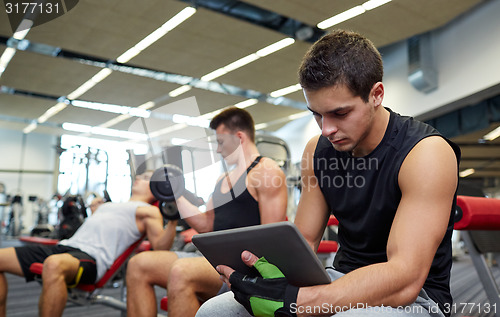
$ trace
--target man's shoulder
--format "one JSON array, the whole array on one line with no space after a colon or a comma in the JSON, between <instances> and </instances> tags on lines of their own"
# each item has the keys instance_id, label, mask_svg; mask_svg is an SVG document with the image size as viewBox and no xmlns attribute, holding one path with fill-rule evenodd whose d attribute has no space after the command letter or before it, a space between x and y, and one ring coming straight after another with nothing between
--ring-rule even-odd
<instances>
[{"instance_id":1,"label":"man's shoulder","mask_svg":"<svg viewBox=\"0 0 500 317\"><path fill-rule=\"evenodd\" d=\"M285 175L283 171L279 165L277 161L267 157L263 157L258 164L252 168L248 175L248 185L257 188L266 187L266 184L270 184L269 180L274 180L275 178L284 179Z\"/></svg>"},{"instance_id":2,"label":"man's shoulder","mask_svg":"<svg viewBox=\"0 0 500 317\"><path fill-rule=\"evenodd\" d=\"M137 205L136 210L136 217L138 218L156 216L154 217L161 215L159 212L159 208L156 206L149 204L145 203L147 204L141 204Z\"/></svg>"}]
</instances>

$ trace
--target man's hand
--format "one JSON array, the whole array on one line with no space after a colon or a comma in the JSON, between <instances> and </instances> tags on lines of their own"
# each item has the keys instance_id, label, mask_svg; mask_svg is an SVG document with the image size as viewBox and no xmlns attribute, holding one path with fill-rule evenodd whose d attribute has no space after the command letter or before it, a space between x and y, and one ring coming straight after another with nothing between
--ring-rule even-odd
<instances>
[{"instance_id":1,"label":"man's hand","mask_svg":"<svg viewBox=\"0 0 500 317\"><path fill-rule=\"evenodd\" d=\"M237 301L244 306L249 313L255 316L297 316L289 311L291 304L296 302L299 288L294 286L290 285L280 270L275 266L263 258L259 258L247 251L242 252L242 259L246 265L255 267L262 277L250 277L237 272L229 267L221 265L217 267L217 271L221 274L221 279L229 285L234 294Z\"/></svg>"}]
</instances>

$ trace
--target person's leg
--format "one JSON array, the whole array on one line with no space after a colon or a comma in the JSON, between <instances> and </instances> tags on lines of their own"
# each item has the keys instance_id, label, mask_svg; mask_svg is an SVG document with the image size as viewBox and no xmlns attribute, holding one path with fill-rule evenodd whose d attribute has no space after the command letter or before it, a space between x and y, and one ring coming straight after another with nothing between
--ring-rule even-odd
<instances>
[{"instance_id":1,"label":"person's leg","mask_svg":"<svg viewBox=\"0 0 500 317\"><path fill-rule=\"evenodd\" d=\"M242 305L237 302L234 298L234 294L230 291L212 298L202 304L202 305L195 315L197 317L215 317L213 316L222 317L249 317L251 316Z\"/></svg>"},{"instance_id":2,"label":"person's leg","mask_svg":"<svg viewBox=\"0 0 500 317\"><path fill-rule=\"evenodd\" d=\"M218 273L204 257L190 258L179 259L173 264L167 286L168 304L168 312L170 317L185 316L195 316L196 313L200 306L200 301L204 301L217 295L218 291L222 286L222 282Z\"/></svg>"},{"instance_id":3,"label":"person's leg","mask_svg":"<svg viewBox=\"0 0 500 317\"><path fill-rule=\"evenodd\" d=\"M166 288L171 266L178 258L174 252L166 251L145 251L133 256L128 263L126 276L127 290L127 316L132 317L136 316L140 317L157 316L157 306L154 286L156 285Z\"/></svg>"},{"instance_id":4,"label":"person's leg","mask_svg":"<svg viewBox=\"0 0 500 317\"><path fill-rule=\"evenodd\" d=\"M7 281L4 273L8 273L15 274L20 276L24 276L22 269L17 258L16 253L14 248L5 248L0 250L0 317L6 317L6 301L7 297L8 287Z\"/></svg>"},{"instance_id":5,"label":"person's leg","mask_svg":"<svg viewBox=\"0 0 500 317\"><path fill-rule=\"evenodd\" d=\"M42 291L39 302L39 316L44 317L62 316L63 311L65 307L67 299L67 285L74 280L80 265L80 260L69 254L64 253L62 254L55 254L48 257L43 263L42 280L43 280Z\"/></svg>"}]
</instances>

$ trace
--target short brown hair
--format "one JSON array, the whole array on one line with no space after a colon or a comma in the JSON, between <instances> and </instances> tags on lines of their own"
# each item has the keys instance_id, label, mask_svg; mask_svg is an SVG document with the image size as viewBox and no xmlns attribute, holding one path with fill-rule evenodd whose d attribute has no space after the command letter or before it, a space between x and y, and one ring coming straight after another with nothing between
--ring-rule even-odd
<instances>
[{"instance_id":1,"label":"short brown hair","mask_svg":"<svg viewBox=\"0 0 500 317\"><path fill-rule=\"evenodd\" d=\"M360 34L353 32L341 30L337 30L319 39L309 50L304 57L299 70L299 80L302 87L307 90L317 90L327 87L341 84L346 85L355 96L359 96L367 103L369 94L374 84L382 81L383 73L383 62L380 54L372 42Z\"/></svg>"},{"instance_id":2,"label":"short brown hair","mask_svg":"<svg viewBox=\"0 0 500 317\"><path fill-rule=\"evenodd\" d=\"M221 112L212 119L210 123L210 128L215 130L222 124L232 132L243 131L250 137L251 141L255 143L255 126L254 121L250 113L243 109L235 107L229 107Z\"/></svg>"}]
</instances>

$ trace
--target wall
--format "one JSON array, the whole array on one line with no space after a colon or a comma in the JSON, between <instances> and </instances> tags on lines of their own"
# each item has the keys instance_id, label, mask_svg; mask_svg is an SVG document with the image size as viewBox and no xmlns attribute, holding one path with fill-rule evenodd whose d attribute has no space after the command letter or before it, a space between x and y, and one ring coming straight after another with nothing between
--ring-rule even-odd
<instances>
[{"instance_id":1,"label":"wall","mask_svg":"<svg viewBox=\"0 0 500 317\"><path fill-rule=\"evenodd\" d=\"M434 54L434 60L438 74L438 89L428 94L417 91L408 81L408 62L406 41L401 42L381 49L384 62L384 77L385 95L383 105L389 107L396 112L406 115L417 116L439 108L496 85L500 85L500 42L497 38L500 33L500 0L491 0L455 20L441 29L432 32L432 43ZM292 161L297 163L300 159L302 152L309 139L316 134L320 133L319 129L311 128L311 124L316 124L311 116L287 124L274 134L282 138L292 147Z\"/></svg>"},{"instance_id":2,"label":"wall","mask_svg":"<svg viewBox=\"0 0 500 317\"><path fill-rule=\"evenodd\" d=\"M402 114L414 116L420 115L496 85L500 84L500 41L497 40L497 36L500 32L500 1L493 0L478 7L474 10L440 29L432 32L432 40L434 61L438 72L438 89L428 94L417 91L408 81L407 58L407 45L405 41L382 50L385 70L384 81L386 92L383 104Z\"/></svg>"},{"instance_id":3,"label":"wall","mask_svg":"<svg viewBox=\"0 0 500 317\"><path fill-rule=\"evenodd\" d=\"M45 173L31 173L5 172L6 171L17 171L21 168L26 171L40 171L53 172L55 163L56 155L55 147L56 143L56 136L34 133L26 134L26 143L24 155L22 156L22 151L23 133L19 131L0 129L0 182L4 184L6 189L6 193L10 195L19 194L23 196L23 202L26 227L30 227L34 219L32 216L31 204L28 200L29 195L35 195L46 200L50 199L54 192L53 174Z\"/></svg>"}]
</instances>

